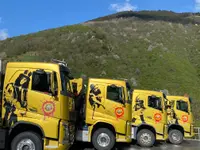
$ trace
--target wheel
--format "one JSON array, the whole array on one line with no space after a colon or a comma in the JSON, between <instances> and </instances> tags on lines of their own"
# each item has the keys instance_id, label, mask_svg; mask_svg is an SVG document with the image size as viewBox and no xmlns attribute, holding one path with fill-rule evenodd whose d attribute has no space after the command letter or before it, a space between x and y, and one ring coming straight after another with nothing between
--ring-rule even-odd
<instances>
[{"instance_id":1,"label":"wheel","mask_svg":"<svg viewBox=\"0 0 200 150\"><path fill-rule=\"evenodd\" d=\"M11 150L42 150L42 141L41 137L37 134L32 132L23 132L21 133L14 137L14 138L11 143Z\"/></svg>"},{"instance_id":2,"label":"wheel","mask_svg":"<svg viewBox=\"0 0 200 150\"><path fill-rule=\"evenodd\" d=\"M173 129L169 131L169 141L170 143L178 145L182 143L183 141L183 133L181 131L174 129Z\"/></svg>"},{"instance_id":3,"label":"wheel","mask_svg":"<svg viewBox=\"0 0 200 150\"><path fill-rule=\"evenodd\" d=\"M150 147L154 145L155 141L155 136L153 132L147 129L143 129L139 131L137 135L137 144L138 144L142 147Z\"/></svg>"},{"instance_id":4,"label":"wheel","mask_svg":"<svg viewBox=\"0 0 200 150\"><path fill-rule=\"evenodd\" d=\"M113 133L113 132L106 128L100 128L96 130L92 136L92 141L94 148L96 148L98 150L110 150L114 147L115 143L115 137Z\"/></svg>"}]
</instances>

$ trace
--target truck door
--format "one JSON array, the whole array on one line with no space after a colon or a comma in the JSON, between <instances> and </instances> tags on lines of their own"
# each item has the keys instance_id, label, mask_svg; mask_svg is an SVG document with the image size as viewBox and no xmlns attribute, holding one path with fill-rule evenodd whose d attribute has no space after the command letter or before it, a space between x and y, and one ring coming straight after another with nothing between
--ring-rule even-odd
<instances>
[{"instance_id":1,"label":"truck door","mask_svg":"<svg viewBox=\"0 0 200 150\"><path fill-rule=\"evenodd\" d=\"M130 113L129 111L130 109L127 105L126 107L125 98L125 88L119 85L107 85L106 88L106 99L104 105L105 109L104 110L105 117L107 121L112 123L115 126L116 130L117 131L121 133L126 133L126 121L129 120Z\"/></svg>"},{"instance_id":2,"label":"truck door","mask_svg":"<svg viewBox=\"0 0 200 150\"><path fill-rule=\"evenodd\" d=\"M164 126L166 123L166 113L165 115L163 104L164 106L163 98L155 95L148 94L146 98L144 113L143 112L144 118L144 122L148 124L149 124L155 128L157 134L163 135L164 133Z\"/></svg>"},{"instance_id":3,"label":"truck door","mask_svg":"<svg viewBox=\"0 0 200 150\"><path fill-rule=\"evenodd\" d=\"M56 92L56 88L58 90L57 74L56 73L49 70L32 70L32 75L31 82L28 93L27 98L28 96L28 109L31 113L31 115L35 116L35 113L40 114L41 119L45 119L43 120L53 117L59 117L60 113L59 103L58 96L58 92L56 93L52 93L52 87Z\"/></svg>"},{"instance_id":4,"label":"truck door","mask_svg":"<svg viewBox=\"0 0 200 150\"><path fill-rule=\"evenodd\" d=\"M190 131L190 127L191 117L190 113L191 114L189 105L187 101L181 100L177 100L175 106L175 110L177 111L175 111L177 119L178 119L178 123L182 126L183 126L184 130L189 133Z\"/></svg>"}]
</instances>

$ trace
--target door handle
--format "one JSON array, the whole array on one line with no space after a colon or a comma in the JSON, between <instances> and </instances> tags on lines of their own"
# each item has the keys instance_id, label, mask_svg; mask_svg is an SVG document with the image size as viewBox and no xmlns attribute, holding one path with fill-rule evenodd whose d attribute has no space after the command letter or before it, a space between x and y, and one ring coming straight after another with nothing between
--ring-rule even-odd
<instances>
[{"instance_id":1,"label":"door handle","mask_svg":"<svg viewBox=\"0 0 200 150\"><path fill-rule=\"evenodd\" d=\"M147 116L147 118L152 119L152 117L151 116Z\"/></svg>"}]
</instances>

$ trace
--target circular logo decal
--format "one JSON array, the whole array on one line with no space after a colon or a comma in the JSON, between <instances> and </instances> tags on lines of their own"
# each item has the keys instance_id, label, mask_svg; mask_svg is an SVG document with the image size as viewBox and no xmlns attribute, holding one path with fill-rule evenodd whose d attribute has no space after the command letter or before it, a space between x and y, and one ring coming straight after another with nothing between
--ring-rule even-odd
<instances>
[{"instance_id":1,"label":"circular logo decal","mask_svg":"<svg viewBox=\"0 0 200 150\"><path fill-rule=\"evenodd\" d=\"M124 114L124 109L122 107L118 107L116 108L115 109L115 114L117 118L119 118L123 116Z\"/></svg>"},{"instance_id":2,"label":"circular logo decal","mask_svg":"<svg viewBox=\"0 0 200 150\"><path fill-rule=\"evenodd\" d=\"M186 122L188 122L188 116L187 115L183 115L182 117L182 121L185 123Z\"/></svg>"},{"instance_id":3,"label":"circular logo decal","mask_svg":"<svg viewBox=\"0 0 200 150\"><path fill-rule=\"evenodd\" d=\"M53 114L55 111L55 104L51 101L45 101L42 106L42 110L44 114L44 116L49 116L47 117L53 116Z\"/></svg>"},{"instance_id":4,"label":"circular logo decal","mask_svg":"<svg viewBox=\"0 0 200 150\"><path fill-rule=\"evenodd\" d=\"M154 116L154 120L157 122L160 122L162 119L162 115L160 113L156 113Z\"/></svg>"}]
</instances>

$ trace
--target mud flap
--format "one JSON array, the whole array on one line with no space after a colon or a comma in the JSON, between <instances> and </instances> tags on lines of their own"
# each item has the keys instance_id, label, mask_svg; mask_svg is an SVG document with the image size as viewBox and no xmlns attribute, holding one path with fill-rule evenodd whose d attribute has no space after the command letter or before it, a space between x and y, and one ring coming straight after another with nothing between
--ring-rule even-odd
<instances>
[{"instance_id":1,"label":"mud flap","mask_svg":"<svg viewBox=\"0 0 200 150\"><path fill-rule=\"evenodd\" d=\"M6 145L6 141L7 137L6 139L8 133L6 129L0 129L0 149L5 149Z\"/></svg>"}]
</instances>

